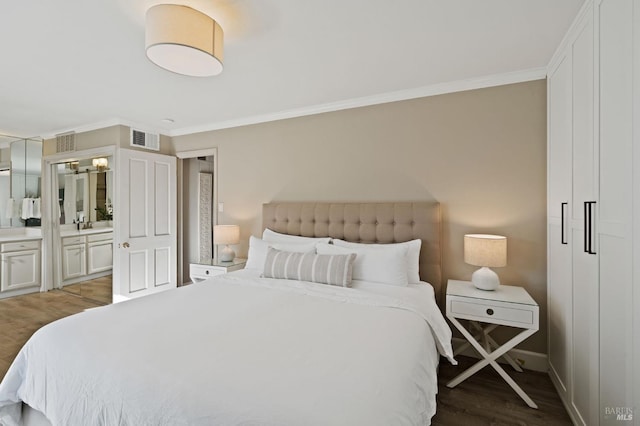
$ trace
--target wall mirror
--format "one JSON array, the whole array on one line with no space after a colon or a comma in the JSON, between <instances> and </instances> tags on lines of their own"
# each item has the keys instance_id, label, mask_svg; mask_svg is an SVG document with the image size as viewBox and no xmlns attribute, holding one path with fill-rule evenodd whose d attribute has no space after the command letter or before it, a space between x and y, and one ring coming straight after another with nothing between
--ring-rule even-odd
<instances>
[{"instance_id":1,"label":"wall mirror","mask_svg":"<svg viewBox=\"0 0 640 426\"><path fill-rule=\"evenodd\" d=\"M59 191L58 196L60 211L60 224L91 223L106 221L111 221L113 217L113 174L108 165L112 157L100 158L86 159L74 162L58 164L58 185Z\"/></svg>"},{"instance_id":2,"label":"wall mirror","mask_svg":"<svg viewBox=\"0 0 640 426\"><path fill-rule=\"evenodd\" d=\"M41 206L40 202L41 184L42 139L29 139L0 135L0 227L5 228L11 227L40 226L41 216Z\"/></svg>"}]
</instances>

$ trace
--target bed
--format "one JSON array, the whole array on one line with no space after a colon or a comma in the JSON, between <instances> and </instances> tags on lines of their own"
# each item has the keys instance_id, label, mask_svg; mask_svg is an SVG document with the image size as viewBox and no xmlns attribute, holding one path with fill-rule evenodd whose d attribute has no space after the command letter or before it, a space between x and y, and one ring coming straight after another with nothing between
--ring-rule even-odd
<instances>
[{"instance_id":1,"label":"bed","mask_svg":"<svg viewBox=\"0 0 640 426\"><path fill-rule=\"evenodd\" d=\"M373 280L356 279L356 273L370 273L369 269L354 270L349 286L330 285L279 277L275 265L286 255L288 268L293 258L316 259L359 259L354 253L325 255L305 251L296 256L275 243L268 243L268 255L262 269L252 267L166 292L95 309L51 323L36 332L19 353L0 386L0 424L185 425L428 425L435 411L436 371L441 355L453 362L450 330L435 302L440 292L440 228L438 203L270 203L263 206L263 227L279 235L315 239L328 237L336 240L314 244L318 251L353 250L333 247L333 242L387 245L381 249L353 248L376 256L418 238L422 243L419 250L420 282L403 285L390 285ZM384 262L377 262L381 275L394 268ZM257 242L248 252L255 264ZM360 259L376 259L363 254Z\"/></svg>"}]
</instances>

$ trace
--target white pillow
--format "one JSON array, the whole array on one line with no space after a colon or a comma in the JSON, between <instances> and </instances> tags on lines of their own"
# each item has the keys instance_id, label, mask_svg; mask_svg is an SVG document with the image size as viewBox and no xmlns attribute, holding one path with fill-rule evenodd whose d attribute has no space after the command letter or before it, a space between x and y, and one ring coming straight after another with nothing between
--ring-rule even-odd
<instances>
[{"instance_id":1,"label":"white pillow","mask_svg":"<svg viewBox=\"0 0 640 426\"><path fill-rule=\"evenodd\" d=\"M333 244L337 246L349 248L362 246L375 247L402 246L407 246L407 268L408 283L415 284L420 282L419 269L419 261L421 245L421 240L417 239L401 243L389 244L365 244L349 242L343 240L333 239Z\"/></svg>"},{"instance_id":2,"label":"white pillow","mask_svg":"<svg viewBox=\"0 0 640 426\"><path fill-rule=\"evenodd\" d=\"M262 238L264 241L278 243L299 243L297 244L306 243L317 243L321 242L324 243L328 243L332 240L330 237L306 237L284 234L276 232L266 228L263 232Z\"/></svg>"},{"instance_id":3,"label":"white pillow","mask_svg":"<svg viewBox=\"0 0 640 426\"><path fill-rule=\"evenodd\" d=\"M407 246L393 245L369 245L363 244L356 247L339 247L332 244L320 243L316 245L317 254L345 254L354 253L357 255L353 265L353 279L387 284L399 286L408 286L407 265Z\"/></svg>"},{"instance_id":4,"label":"white pillow","mask_svg":"<svg viewBox=\"0 0 640 426\"><path fill-rule=\"evenodd\" d=\"M284 251L305 253L308 252L316 253L316 243L294 244L296 243L271 243L250 235L248 255L247 261L245 267L247 269L254 269L263 271L269 246Z\"/></svg>"}]
</instances>

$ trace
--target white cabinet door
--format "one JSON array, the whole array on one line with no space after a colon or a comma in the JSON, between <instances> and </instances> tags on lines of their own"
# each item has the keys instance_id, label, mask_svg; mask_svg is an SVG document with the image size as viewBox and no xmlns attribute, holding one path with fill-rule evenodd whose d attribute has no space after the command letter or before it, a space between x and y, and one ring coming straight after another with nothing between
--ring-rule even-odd
<instances>
[{"instance_id":1,"label":"white cabinet door","mask_svg":"<svg viewBox=\"0 0 640 426\"><path fill-rule=\"evenodd\" d=\"M570 402L577 414L579 423L587 425L597 424L598 414L598 340L598 259L595 248L595 239L592 235L590 242L584 240L588 236L585 230L592 229L593 219L589 224L584 221L589 219L589 214L585 215L585 206L595 215L597 196L597 145L594 136L594 36L593 17L590 13L584 21L572 46L572 159L572 201L570 226L571 230L572 264L572 299L571 380Z\"/></svg>"},{"instance_id":2,"label":"white cabinet door","mask_svg":"<svg viewBox=\"0 0 640 426\"><path fill-rule=\"evenodd\" d=\"M177 249L176 192L177 186L176 157L125 149L119 149L116 201L114 222L116 226L114 243L116 247L113 271L113 280L114 302L147 295L177 287Z\"/></svg>"},{"instance_id":3,"label":"white cabinet door","mask_svg":"<svg viewBox=\"0 0 640 426\"><path fill-rule=\"evenodd\" d=\"M39 286L41 282L40 265L40 250L28 250L26 251L20 251L4 253L0 256L2 263L1 291L6 291L16 289Z\"/></svg>"},{"instance_id":4,"label":"white cabinet door","mask_svg":"<svg viewBox=\"0 0 640 426\"><path fill-rule=\"evenodd\" d=\"M599 20L599 38L600 160L600 191L597 228L599 255L600 303L600 407L634 407L632 378L634 369L632 347L634 336L633 323L634 315L632 277L633 264L632 260L633 166L633 139L634 127L633 118L634 68L633 36L636 30L633 26L634 7L639 5L631 0L602 0L597 7L597 16ZM602 409L600 425L619 424L615 416ZM636 423L640 413L632 413Z\"/></svg>"},{"instance_id":5,"label":"white cabinet door","mask_svg":"<svg viewBox=\"0 0 640 426\"><path fill-rule=\"evenodd\" d=\"M67 245L62 247L62 261L63 265L62 270L63 276L63 280L66 280L81 277L86 275L86 243L81 244Z\"/></svg>"},{"instance_id":6,"label":"white cabinet door","mask_svg":"<svg viewBox=\"0 0 640 426\"><path fill-rule=\"evenodd\" d=\"M572 82L571 55L567 54L549 76L548 85L548 180L548 300L549 342L548 355L551 375L561 391L566 394L570 384L570 373L569 369L571 332L571 305L565 302L571 298L572 288L570 214L571 203L572 121Z\"/></svg>"},{"instance_id":7,"label":"white cabinet door","mask_svg":"<svg viewBox=\"0 0 640 426\"><path fill-rule=\"evenodd\" d=\"M567 54L549 76L548 83L548 209L548 217L560 218L563 211L562 203L568 203L564 206L565 218L567 217L572 188L571 184L572 174L571 166L572 160L572 81L571 56Z\"/></svg>"},{"instance_id":8,"label":"white cabinet door","mask_svg":"<svg viewBox=\"0 0 640 426\"><path fill-rule=\"evenodd\" d=\"M111 270L113 265L113 242L110 240L105 241L91 242L87 244L87 273L90 274Z\"/></svg>"}]
</instances>

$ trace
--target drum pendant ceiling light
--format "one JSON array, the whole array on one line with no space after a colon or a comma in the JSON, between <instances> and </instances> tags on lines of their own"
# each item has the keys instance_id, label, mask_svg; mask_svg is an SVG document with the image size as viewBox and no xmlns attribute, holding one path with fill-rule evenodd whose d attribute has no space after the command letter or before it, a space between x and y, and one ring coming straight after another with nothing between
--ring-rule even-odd
<instances>
[{"instance_id":1,"label":"drum pendant ceiling light","mask_svg":"<svg viewBox=\"0 0 640 426\"><path fill-rule=\"evenodd\" d=\"M215 20L205 14L187 6L168 4L161 4L149 8L146 14L146 53L148 58L157 65L172 72L189 76L213 76L221 73L223 68L223 30Z\"/></svg>"}]
</instances>

